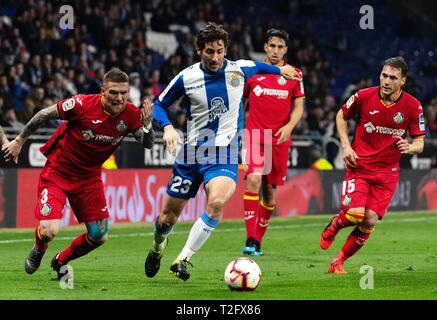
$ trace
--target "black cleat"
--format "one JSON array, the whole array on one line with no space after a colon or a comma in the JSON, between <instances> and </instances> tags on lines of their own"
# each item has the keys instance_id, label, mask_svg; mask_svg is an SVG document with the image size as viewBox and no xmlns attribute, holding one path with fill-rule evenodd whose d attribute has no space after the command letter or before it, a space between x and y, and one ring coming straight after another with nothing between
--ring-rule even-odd
<instances>
[{"instance_id":1,"label":"black cleat","mask_svg":"<svg viewBox=\"0 0 437 320\"><path fill-rule=\"evenodd\" d=\"M261 248L259 241L251 237L250 237L246 240L246 244L244 248L243 249L243 254L248 255L261 256L262 254L260 247Z\"/></svg>"},{"instance_id":2,"label":"black cleat","mask_svg":"<svg viewBox=\"0 0 437 320\"><path fill-rule=\"evenodd\" d=\"M160 253L155 251L151 249L149 252L145 261L145 274L150 278L154 277L159 270L160 268L160 264L162 256L163 253L168 243L168 237L167 239L163 249Z\"/></svg>"},{"instance_id":3,"label":"black cleat","mask_svg":"<svg viewBox=\"0 0 437 320\"><path fill-rule=\"evenodd\" d=\"M184 281L188 280L190 278L190 274L188 270L188 265L193 266L187 259L183 259L185 260L175 260L171 266L169 272Z\"/></svg>"},{"instance_id":4,"label":"black cleat","mask_svg":"<svg viewBox=\"0 0 437 320\"><path fill-rule=\"evenodd\" d=\"M69 278L68 268L67 264L60 264L57 259L59 253L52 258L51 262L51 266L53 270L57 273L57 280L60 281L61 279L65 281L67 281Z\"/></svg>"},{"instance_id":5,"label":"black cleat","mask_svg":"<svg viewBox=\"0 0 437 320\"><path fill-rule=\"evenodd\" d=\"M33 274L39 267L42 259L44 255L45 251L41 251L34 247L35 248L32 248L27 257L25 261L25 269L26 273L31 274Z\"/></svg>"}]
</instances>

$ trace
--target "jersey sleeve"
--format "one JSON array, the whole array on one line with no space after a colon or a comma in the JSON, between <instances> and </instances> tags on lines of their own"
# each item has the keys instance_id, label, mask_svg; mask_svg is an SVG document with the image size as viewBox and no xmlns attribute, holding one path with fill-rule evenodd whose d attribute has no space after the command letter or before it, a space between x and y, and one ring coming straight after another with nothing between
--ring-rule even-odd
<instances>
[{"instance_id":1,"label":"jersey sleeve","mask_svg":"<svg viewBox=\"0 0 437 320\"><path fill-rule=\"evenodd\" d=\"M278 67L268 64L261 62L255 62L251 60L239 60L236 62L246 77L247 78L249 78L256 74L280 74L280 70Z\"/></svg>"},{"instance_id":2,"label":"jersey sleeve","mask_svg":"<svg viewBox=\"0 0 437 320\"><path fill-rule=\"evenodd\" d=\"M409 132L412 137L416 137L418 136L425 135L425 120L422 107L419 102L415 107L412 108L412 118L409 124L408 129Z\"/></svg>"},{"instance_id":3,"label":"jersey sleeve","mask_svg":"<svg viewBox=\"0 0 437 320\"><path fill-rule=\"evenodd\" d=\"M67 120L73 120L75 119L82 113L83 109L83 101L81 95L77 95L67 99L61 100L57 103L56 109L60 119Z\"/></svg>"},{"instance_id":4,"label":"jersey sleeve","mask_svg":"<svg viewBox=\"0 0 437 320\"><path fill-rule=\"evenodd\" d=\"M350 97L342 107L343 113L345 119L350 119L356 114L360 112L363 97L361 96L364 94L360 90Z\"/></svg>"},{"instance_id":5,"label":"jersey sleeve","mask_svg":"<svg viewBox=\"0 0 437 320\"><path fill-rule=\"evenodd\" d=\"M170 83L167 87L161 94L155 102L153 108L152 112L153 118L157 121L161 128L167 125L171 124L167 114L167 109L177 100L185 94L183 79L183 74L179 73Z\"/></svg>"}]
</instances>

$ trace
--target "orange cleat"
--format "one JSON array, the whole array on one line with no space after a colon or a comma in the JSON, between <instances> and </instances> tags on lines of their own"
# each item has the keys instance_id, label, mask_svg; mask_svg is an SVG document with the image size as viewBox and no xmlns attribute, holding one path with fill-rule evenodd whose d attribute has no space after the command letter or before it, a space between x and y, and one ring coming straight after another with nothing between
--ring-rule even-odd
<instances>
[{"instance_id":1,"label":"orange cleat","mask_svg":"<svg viewBox=\"0 0 437 320\"><path fill-rule=\"evenodd\" d=\"M331 263L328 269L328 273L339 274L347 274L347 273L344 268L343 264L345 262L337 258L335 258Z\"/></svg>"},{"instance_id":2,"label":"orange cleat","mask_svg":"<svg viewBox=\"0 0 437 320\"><path fill-rule=\"evenodd\" d=\"M326 227L322 233L321 232L320 241L320 245L321 249L326 250L331 246L334 241L337 234L340 229L336 228L338 216L335 216Z\"/></svg>"}]
</instances>

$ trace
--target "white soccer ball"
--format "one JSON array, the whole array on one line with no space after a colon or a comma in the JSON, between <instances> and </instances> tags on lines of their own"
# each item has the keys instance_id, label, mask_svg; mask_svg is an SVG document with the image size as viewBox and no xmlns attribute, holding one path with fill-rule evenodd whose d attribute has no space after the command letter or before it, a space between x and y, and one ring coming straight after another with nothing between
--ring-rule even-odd
<instances>
[{"instance_id":1,"label":"white soccer ball","mask_svg":"<svg viewBox=\"0 0 437 320\"><path fill-rule=\"evenodd\" d=\"M261 271L259 267L256 262L249 258L245 257L240 257L242 258L237 258L230 262L227 267L224 274L224 280L227 285L231 290L244 291L251 291L255 290L258 286L260 282L261 278Z\"/></svg>"}]
</instances>

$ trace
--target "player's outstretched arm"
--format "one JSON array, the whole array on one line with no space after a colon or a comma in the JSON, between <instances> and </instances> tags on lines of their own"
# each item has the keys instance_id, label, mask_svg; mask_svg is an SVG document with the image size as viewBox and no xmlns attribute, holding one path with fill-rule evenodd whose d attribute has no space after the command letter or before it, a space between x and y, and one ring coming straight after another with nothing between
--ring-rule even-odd
<instances>
[{"instance_id":1,"label":"player's outstretched arm","mask_svg":"<svg viewBox=\"0 0 437 320\"><path fill-rule=\"evenodd\" d=\"M46 120L55 119L59 119L59 117L56 109L56 105L53 105L40 111L36 114L31 119L26 125L22 132L13 140L7 144L3 146L4 156L6 161L8 162L12 160L16 163L18 162L18 156L20 152L22 147L29 136L39 128Z\"/></svg>"},{"instance_id":2,"label":"player's outstretched arm","mask_svg":"<svg viewBox=\"0 0 437 320\"><path fill-rule=\"evenodd\" d=\"M155 133L152 127L152 106L151 102L146 98L143 103L143 107L141 111L141 114L143 122L143 127L137 130L134 134L136 140L142 144L144 148L151 149L154 143L155 137Z\"/></svg>"}]
</instances>

